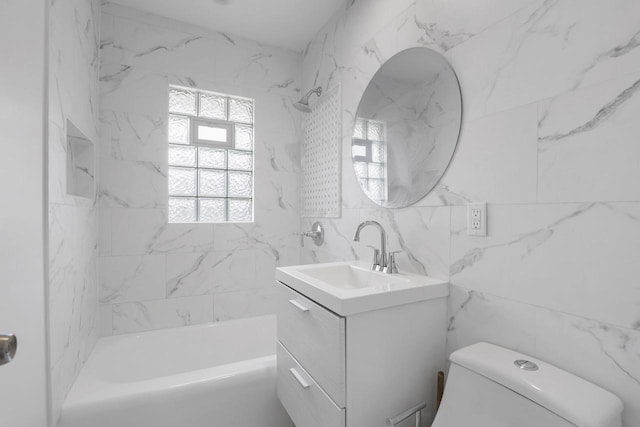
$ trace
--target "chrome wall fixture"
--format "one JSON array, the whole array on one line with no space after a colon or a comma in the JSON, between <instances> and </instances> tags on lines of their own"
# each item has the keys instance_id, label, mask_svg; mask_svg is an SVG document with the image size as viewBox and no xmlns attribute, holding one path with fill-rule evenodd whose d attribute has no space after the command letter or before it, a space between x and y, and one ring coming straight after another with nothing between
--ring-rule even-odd
<instances>
[{"instance_id":1,"label":"chrome wall fixture","mask_svg":"<svg viewBox=\"0 0 640 427\"><path fill-rule=\"evenodd\" d=\"M8 363L12 361L15 356L17 349L17 339L15 335L11 334L0 334L0 366Z\"/></svg>"},{"instance_id":2,"label":"chrome wall fixture","mask_svg":"<svg viewBox=\"0 0 640 427\"><path fill-rule=\"evenodd\" d=\"M301 246L304 246L304 237L310 237L313 242L316 246L321 246L324 241L324 228L321 222L315 222L312 226L311 231L306 231L301 234Z\"/></svg>"},{"instance_id":3,"label":"chrome wall fixture","mask_svg":"<svg viewBox=\"0 0 640 427\"><path fill-rule=\"evenodd\" d=\"M295 108L302 112L309 113L312 111L309 105L309 99L311 95L315 93L319 98L322 93L322 87L318 86L317 88L313 89L308 92L297 102L293 104Z\"/></svg>"}]
</instances>

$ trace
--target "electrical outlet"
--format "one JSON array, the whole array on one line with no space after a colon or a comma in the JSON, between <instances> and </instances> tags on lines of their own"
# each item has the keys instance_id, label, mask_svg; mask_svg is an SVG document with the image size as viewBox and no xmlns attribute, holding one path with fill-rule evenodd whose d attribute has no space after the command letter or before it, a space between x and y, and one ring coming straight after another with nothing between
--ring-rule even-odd
<instances>
[{"instance_id":1,"label":"electrical outlet","mask_svg":"<svg viewBox=\"0 0 640 427\"><path fill-rule=\"evenodd\" d=\"M487 214L486 203L471 203L467 205L467 234L473 236L487 236Z\"/></svg>"}]
</instances>

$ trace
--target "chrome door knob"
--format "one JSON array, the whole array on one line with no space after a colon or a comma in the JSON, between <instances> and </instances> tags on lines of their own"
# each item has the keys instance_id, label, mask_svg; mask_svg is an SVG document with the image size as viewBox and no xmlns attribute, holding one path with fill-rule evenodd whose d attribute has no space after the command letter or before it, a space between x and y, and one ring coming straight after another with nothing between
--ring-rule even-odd
<instances>
[{"instance_id":1,"label":"chrome door knob","mask_svg":"<svg viewBox=\"0 0 640 427\"><path fill-rule=\"evenodd\" d=\"M5 335L0 333L0 366L8 363L12 361L15 356L17 349L17 339L15 335L11 334Z\"/></svg>"}]
</instances>

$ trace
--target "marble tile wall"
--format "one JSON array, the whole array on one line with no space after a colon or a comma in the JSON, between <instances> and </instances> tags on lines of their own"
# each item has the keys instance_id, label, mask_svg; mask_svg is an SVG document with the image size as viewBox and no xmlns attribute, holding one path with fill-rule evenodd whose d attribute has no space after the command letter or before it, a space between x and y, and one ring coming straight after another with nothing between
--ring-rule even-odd
<instances>
[{"instance_id":1,"label":"marble tile wall","mask_svg":"<svg viewBox=\"0 0 640 427\"><path fill-rule=\"evenodd\" d=\"M48 187L49 265L49 315L51 394L53 425L58 424L62 403L97 340L99 329L97 322L98 294L96 266L98 233L98 213L94 189L86 188L87 198L67 195L67 143L68 119L97 148L99 141L98 99L100 4L99 0L72 0L68 1L50 1L49 52L50 58L49 87Z\"/></svg>"},{"instance_id":2,"label":"marble tile wall","mask_svg":"<svg viewBox=\"0 0 640 427\"><path fill-rule=\"evenodd\" d=\"M140 331L265 314L274 312L274 267L299 263L299 206L298 193L300 116L291 104L301 96L299 82L301 55L221 33L196 27L105 2L102 9L100 120L101 125L98 266L101 332L106 335ZM255 222L251 224L167 224L167 84L176 84L253 98L255 102Z\"/></svg>"},{"instance_id":3,"label":"marble tile wall","mask_svg":"<svg viewBox=\"0 0 640 427\"><path fill-rule=\"evenodd\" d=\"M326 243L318 248L308 243L300 255L303 262L363 259L368 261L372 252L366 245L379 245L375 232L363 232L360 244L351 241L358 222L371 218L382 222L390 235L389 249L405 251L398 258L399 268L451 279L452 288L448 340L449 352L480 339L521 350L575 373L619 395L625 402L624 427L640 426L640 273L637 261L640 257L640 144L640 20L640 3L633 0L492 0L484 3L458 0L362 0L347 3L307 46L302 66L302 87L323 86L326 90L341 84L343 96L343 137L342 218L320 220L326 225ZM371 77L383 62L402 49L421 45L441 52L453 65L461 82L464 106L463 128L455 160L433 193L410 208L391 210L379 209L363 196L350 164L350 135L358 100ZM488 202L488 237L468 237L465 228L466 202ZM315 218L303 219L300 227L308 229Z\"/></svg>"}]
</instances>

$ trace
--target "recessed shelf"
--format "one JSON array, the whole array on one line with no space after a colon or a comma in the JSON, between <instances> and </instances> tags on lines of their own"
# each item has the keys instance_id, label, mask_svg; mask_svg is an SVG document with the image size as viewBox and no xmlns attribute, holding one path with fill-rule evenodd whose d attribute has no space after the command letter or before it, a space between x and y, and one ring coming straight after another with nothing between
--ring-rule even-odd
<instances>
[{"instance_id":1,"label":"recessed shelf","mask_svg":"<svg viewBox=\"0 0 640 427\"><path fill-rule=\"evenodd\" d=\"M95 189L95 152L94 145L71 121L67 120L67 161L66 165L67 175L67 194L90 199L94 199Z\"/></svg>"}]
</instances>

